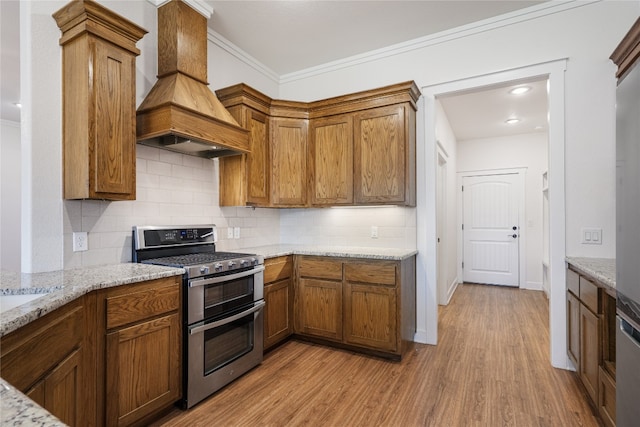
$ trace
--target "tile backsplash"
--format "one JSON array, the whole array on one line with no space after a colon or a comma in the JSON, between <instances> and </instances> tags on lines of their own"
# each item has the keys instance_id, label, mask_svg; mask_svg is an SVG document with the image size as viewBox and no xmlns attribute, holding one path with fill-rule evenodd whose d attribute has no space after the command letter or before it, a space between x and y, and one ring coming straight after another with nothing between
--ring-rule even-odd
<instances>
[{"instance_id":1,"label":"tile backsplash","mask_svg":"<svg viewBox=\"0 0 640 427\"><path fill-rule=\"evenodd\" d=\"M137 144L137 196L135 201L120 201L114 202L89 200L64 202L64 269L131 261L131 244L132 226L140 225L216 224L218 232L218 249L223 250L232 250L243 247L267 245L279 241L279 211L275 209L255 209L244 207L218 207L218 161L171 152ZM87 231L89 250L82 252L72 252L72 232ZM227 227L240 227L240 239L227 239Z\"/></svg>"},{"instance_id":2,"label":"tile backsplash","mask_svg":"<svg viewBox=\"0 0 640 427\"><path fill-rule=\"evenodd\" d=\"M219 250L232 250L280 243L291 244L416 248L416 208L384 207L304 209L275 209L240 207L219 207L218 161L181 154L142 145L137 145L137 196L135 201L119 201L115 202L88 200L64 202L64 269L131 261L132 226L139 225L217 224ZM88 232L88 251L72 252L72 232ZM240 239L229 239L226 232L229 227L240 227ZM371 227L377 227L378 238L371 238Z\"/></svg>"}]
</instances>

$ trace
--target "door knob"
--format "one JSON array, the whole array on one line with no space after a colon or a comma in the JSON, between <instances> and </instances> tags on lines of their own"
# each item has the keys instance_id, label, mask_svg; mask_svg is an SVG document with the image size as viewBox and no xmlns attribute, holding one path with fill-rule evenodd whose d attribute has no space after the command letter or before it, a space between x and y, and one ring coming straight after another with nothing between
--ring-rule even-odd
<instances>
[{"instance_id":1,"label":"door knob","mask_svg":"<svg viewBox=\"0 0 640 427\"><path fill-rule=\"evenodd\" d=\"M514 231L517 230L517 226L513 226L512 228Z\"/></svg>"},{"instance_id":2,"label":"door knob","mask_svg":"<svg viewBox=\"0 0 640 427\"><path fill-rule=\"evenodd\" d=\"M514 239L518 237L517 234L514 234L510 236L514 238Z\"/></svg>"}]
</instances>

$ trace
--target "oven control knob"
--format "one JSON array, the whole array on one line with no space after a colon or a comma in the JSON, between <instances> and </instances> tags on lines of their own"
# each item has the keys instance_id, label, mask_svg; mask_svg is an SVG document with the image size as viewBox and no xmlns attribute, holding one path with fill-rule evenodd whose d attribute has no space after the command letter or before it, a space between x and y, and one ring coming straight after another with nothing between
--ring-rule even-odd
<instances>
[{"instance_id":1,"label":"oven control knob","mask_svg":"<svg viewBox=\"0 0 640 427\"><path fill-rule=\"evenodd\" d=\"M248 261L244 259L243 258L240 262L240 266L243 267L247 265L248 263Z\"/></svg>"},{"instance_id":2,"label":"oven control knob","mask_svg":"<svg viewBox=\"0 0 640 427\"><path fill-rule=\"evenodd\" d=\"M237 264L233 261L229 261L228 266L228 268L232 268Z\"/></svg>"},{"instance_id":3,"label":"oven control knob","mask_svg":"<svg viewBox=\"0 0 640 427\"><path fill-rule=\"evenodd\" d=\"M220 263L216 263L214 266L214 270L217 271L221 271L223 269L223 265Z\"/></svg>"},{"instance_id":4,"label":"oven control knob","mask_svg":"<svg viewBox=\"0 0 640 427\"><path fill-rule=\"evenodd\" d=\"M251 265L257 265L257 259L253 257L251 259Z\"/></svg>"},{"instance_id":5,"label":"oven control knob","mask_svg":"<svg viewBox=\"0 0 640 427\"><path fill-rule=\"evenodd\" d=\"M209 267L205 266L201 266L203 267L200 267L200 273L203 274L209 274Z\"/></svg>"}]
</instances>

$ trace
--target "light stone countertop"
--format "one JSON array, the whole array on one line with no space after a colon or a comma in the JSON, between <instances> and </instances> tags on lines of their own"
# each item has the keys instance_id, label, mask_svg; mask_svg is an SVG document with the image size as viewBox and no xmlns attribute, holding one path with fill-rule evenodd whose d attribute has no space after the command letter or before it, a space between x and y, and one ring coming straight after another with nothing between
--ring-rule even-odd
<instances>
[{"instance_id":1,"label":"light stone countertop","mask_svg":"<svg viewBox=\"0 0 640 427\"><path fill-rule=\"evenodd\" d=\"M41 294L43 296L0 313L0 337L5 335L62 306L94 290L112 287L183 274L185 269L134 263L117 264L41 273L16 273L5 271L0 271L0 298L5 295L16 295Z\"/></svg>"},{"instance_id":2,"label":"light stone countertop","mask_svg":"<svg viewBox=\"0 0 640 427\"><path fill-rule=\"evenodd\" d=\"M576 257L566 257L566 262L575 268L579 272L589 276L615 291L616 289L616 260L612 258L598 258Z\"/></svg>"},{"instance_id":3,"label":"light stone countertop","mask_svg":"<svg viewBox=\"0 0 640 427\"><path fill-rule=\"evenodd\" d=\"M326 256L352 258L360 258L386 260L403 260L417 254L418 250L412 249L388 248L358 247L328 246L282 244L276 245L242 248L239 251L265 256L265 259L288 255L303 255Z\"/></svg>"},{"instance_id":4,"label":"light stone countertop","mask_svg":"<svg viewBox=\"0 0 640 427\"><path fill-rule=\"evenodd\" d=\"M142 264L129 263L32 274L0 271L0 297L8 295L19 295L42 294L40 297L0 313L0 337L5 335L70 302L94 290L135 283L150 280L180 275L184 274L184 269ZM0 426L40 426L53 427L66 425L5 381L0 377Z\"/></svg>"},{"instance_id":5,"label":"light stone countertop","mask_svg":"<svg viewBox=\"0 0 640 427\"><path fill-rule=\"evenodd\" d=\"M12 386L0 378L0 425L5 426L32 426L51 427L66 426L66 425Z\"/></svg>"}]
</instances>

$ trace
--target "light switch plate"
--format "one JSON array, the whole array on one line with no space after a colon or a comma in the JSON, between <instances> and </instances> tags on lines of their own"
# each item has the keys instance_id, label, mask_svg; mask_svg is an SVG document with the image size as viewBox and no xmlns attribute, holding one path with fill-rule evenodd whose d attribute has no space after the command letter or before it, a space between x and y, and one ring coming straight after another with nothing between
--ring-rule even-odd
<instances>
[{"instance_id":1,"label":"light switch plate","mask_svg":"<svg viewBox=\"0 0 640 427\"><path fill-rule=\"evenodd\" d=\"M235 239L239 239L240 237L240 227L234 227L233 231L234 233L234 237Z\"/></svg>"},{"instance_id":2,"label":"light switch plate","mask_svg":"<svg viewBox=\"0 0 640 427\"><path fill-rule=\"evenodd\" d=\"M378 238L378 227L376 226L371 226L371 238L376 239Z\"/></svg>"},{"instance_id":3,"label":"light switch plate","mask_svg":"<svg viewBox=\"0 0 640 427\"><path fill-rule=\"evenodd\" d=\"M602 244L602 228L582 228L581 232L582 238L581 244L585 244L600 245Z\"/></svg>"},{"instance_id":4,"label":"light switch plate","mask_svg":"<svg viewBox=\"0 0 640 427\"><path fill-rule=\"evenodd\" d=\"M86 251L88 250L88 236L87 232L73 232L72 236L73 240L73 252Z\"/></svg>"}]
</instances>

